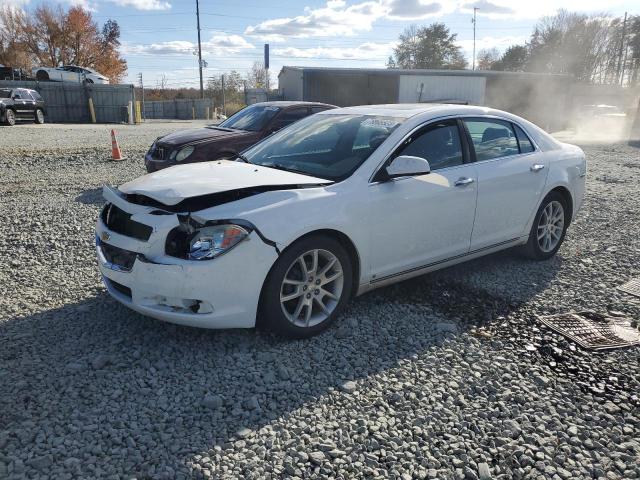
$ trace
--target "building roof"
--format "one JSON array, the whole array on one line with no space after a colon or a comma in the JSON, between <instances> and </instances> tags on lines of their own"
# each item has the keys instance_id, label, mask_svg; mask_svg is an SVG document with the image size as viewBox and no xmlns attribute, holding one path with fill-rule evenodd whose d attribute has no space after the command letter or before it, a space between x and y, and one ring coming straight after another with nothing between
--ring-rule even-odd
<instances>
[{"instance_id":1,"label":"building roof","mask_svg":"<svg viewBox=\"0 0 640 480\"><path fill-rule=\"evenodd\" d=\"M493 71L491 70L459 70L437 69L399 69L377 68L316 67L293 66L283 66L279 74L279 76L286 70L298 71L303 73L308 72L314 73L319 72L329 72L337 74L352 74L357 73L377 75L418 75L441 76L460 76L483 77L499 76L558 77L571 78L571 75L559 74L553 74L526 72Z\"/></svg>"}]
</instances>

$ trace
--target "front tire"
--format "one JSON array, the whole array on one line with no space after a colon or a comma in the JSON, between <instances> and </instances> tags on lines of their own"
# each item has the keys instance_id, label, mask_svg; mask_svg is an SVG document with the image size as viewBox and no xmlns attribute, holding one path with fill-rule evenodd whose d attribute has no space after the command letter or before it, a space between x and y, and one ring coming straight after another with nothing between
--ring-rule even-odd
<instances>
[{"instance_id":1,"label":"front tire","mask_svg":"<svg viewBox=\"0 0 640 480\"><path fill-rule=\"evenodd\" d=\"M36 74L36 79L39 81L48 81L51 79L50 78L47 72L42 70L38 70Z\"/></svg>"},{"instance_id":2,"label":"front tire","mask_svg":"<svg viewBox=\"0 0 640 480\"><path fill-rule=\"evenodd\" d=\"M16 122L15 112L11 109L7 109L5 113L5 124L9 126L14 126Z\"/></svg>"},{"instance_id":3,"label":"front tire","mask_svg":"<svg viewBox=\"0 0 640 480\"><path fill-rule=\"evenodd\" d=\"M38 109L36 110L35 119L35 123L40 124L44 124L45 122L44 111L43 113L42 109Z\"/></svg>"},{"instance_id":4,"label":"front tire","mask_svg":"<svg viewBox=\"0 0 640 480\"><path fill-rule=\"evenodd\" d=\"M292 338L306 338L316 335L330 326L341 312L351 296L353 281L353 271L352 262L345 248L335 239L322 235L312 235L295 242L282 253L268 275L262 290L259 314L259 325L281 335Z\"/></svg>"},{"instance_id":5,"label":"front tire","mask_svg":"<svg viewBox=\"0 0 640 480\"><path fill-rule=\"evenodd\" d=\"M569 223L569 219L567 218L568 208L566 199L559 193L554 191L548 194L542 202L536 214L530 233L528 241L524 248L525 255L532 259L541 261L549 259L555 255L563 243Z\"/></svg>"}]
</instances>

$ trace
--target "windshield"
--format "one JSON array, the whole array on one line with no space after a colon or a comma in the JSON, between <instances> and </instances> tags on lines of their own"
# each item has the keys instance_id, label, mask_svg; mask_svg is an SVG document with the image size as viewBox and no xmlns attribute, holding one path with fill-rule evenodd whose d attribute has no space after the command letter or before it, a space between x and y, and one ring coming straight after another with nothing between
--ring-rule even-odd
<instances>
[{"instance_id":1,"label":"windshield","mask_svg":"<svg viewBox=\"0 0 640 480\"><path fill-rule=\"evenodd\" d=\"M227 128L251 131L257 131L262 130L271 119L280 111L279 107L264 105L252 105L241 110L220 124L219 127Z\"/></svg>"},{"instance_id":2,"label":"windshield","mask_svg":"<svg viewBox=\"0 0 640 480\"><path fill-rule=\"evenodd\" d=\"M336 181L347 178L372 154L401 123L405 119L384 116L337 114L321 114L305 118L278 132L244 152L244 156L252 163L264 166L287 170Z\"/></svg>"},{"instance_id":3,"label":"windshield","mask_svg":"<svg viewBox=\"0 0 640 480\"><path fill-rule=\"evenodd\" d=\"M11 98L11 90L0 90L0 98Z\"/></svg>"}]
</instances>

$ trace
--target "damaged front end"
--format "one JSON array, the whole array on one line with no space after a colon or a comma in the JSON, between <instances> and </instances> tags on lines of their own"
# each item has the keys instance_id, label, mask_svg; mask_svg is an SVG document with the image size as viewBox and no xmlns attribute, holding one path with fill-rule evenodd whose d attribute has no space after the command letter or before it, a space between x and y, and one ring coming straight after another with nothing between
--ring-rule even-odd
<instances>
[{"instance_id":1,"label":"damaged front end","mask_svg":"<svg viewBox=\"0 0 640 480\"><path fill-rule=\"evenodd\" d=\"M253 327L258 301L257 293L279 253L276 244L263 236L252 223L238 219L204 221L188 212L171 212L157 205L152 206L129 202L123 193L106 186L102 192L107 202L98 220L96 228L96 247L99 267L107 290L116 300L145 315L179 324L210 328ZM225 255L236 248L241 254Z\"/></svg>"}]
</instances>

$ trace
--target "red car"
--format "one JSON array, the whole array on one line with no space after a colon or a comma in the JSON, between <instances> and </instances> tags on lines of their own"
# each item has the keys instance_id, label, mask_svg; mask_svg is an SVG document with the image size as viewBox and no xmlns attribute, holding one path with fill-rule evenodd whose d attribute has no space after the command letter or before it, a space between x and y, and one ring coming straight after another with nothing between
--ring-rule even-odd
<instances>
[{"instance_id":1,"label":"red car","mask_svg":"<svg viewBox=\"0 0 640 480\"><path fill-rule=\"evenodd\" d=\"M280 129L310 115L326 110L336 108L335 106L321 103L286 101L256 103L241 110L220 124L202 128L179 131L156 139L145 156L145 165L148 172L153 172L180 163L190 163L237 157L239 153Z\"/></svg>"}]
</instances>

